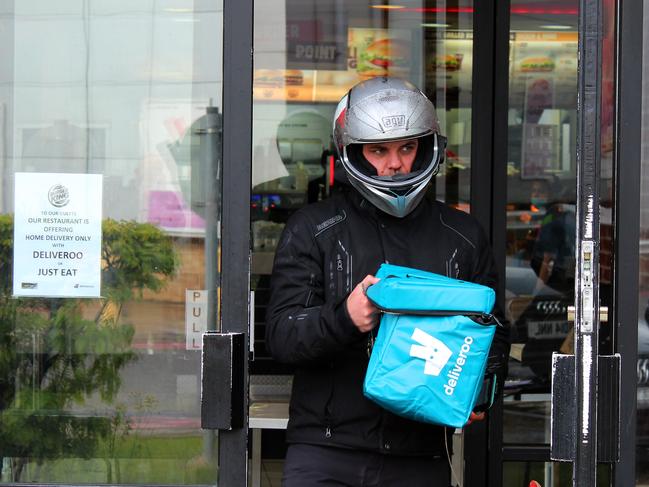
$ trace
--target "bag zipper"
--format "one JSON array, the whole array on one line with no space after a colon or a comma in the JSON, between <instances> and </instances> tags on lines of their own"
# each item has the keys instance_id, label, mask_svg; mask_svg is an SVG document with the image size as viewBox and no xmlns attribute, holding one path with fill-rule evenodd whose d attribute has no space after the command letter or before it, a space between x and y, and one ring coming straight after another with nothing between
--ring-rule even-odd
<instances>
[{"instance_id":1,"label":"bag zipper","mask_svg":"<svg viewBox=\"0 0 649 487\"><path fill-rule=\"evenodd\" d=\"M455 316L459 315L466 316L471 318L474 317L484 321L478 323L487 326L491 326L490 321L494 321L497 326L503 326L501 322L493 314L473 311L451 310L415 310L393 309L388 309L380 306L368 297L374 306L382 312L388 314L403 314L419 316Z\"/></svg>"}]
</instances>

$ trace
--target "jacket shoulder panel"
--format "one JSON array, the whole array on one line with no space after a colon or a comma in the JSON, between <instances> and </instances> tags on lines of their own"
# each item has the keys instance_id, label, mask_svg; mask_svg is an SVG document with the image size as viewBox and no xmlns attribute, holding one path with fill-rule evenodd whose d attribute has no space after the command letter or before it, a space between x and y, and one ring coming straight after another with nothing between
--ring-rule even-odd
<instances>
[{"instance_id":1,"label":"jacket shoulder panel","mask_svg":"<svg viewBox=\"0 0 649 487\"><path fill-rule=\"evenodd\" d=\"M287 227L292 228L299 226L302 231L306 231L315 238L324 234L337 225L346 221L348 217L348 207L340 195L337 195L332 198L308 205L300 209L290 217L287 223Z\"/></svg>"},{"instance_id":2,"label":"jacket shoulder panel","mask_svg":"<svg viewBox=\"0 0 649 487\"><path fill-rule=\"evenodd\" d=\"M471 215L465 212L448 206L440 202L436 202L438 209L439 221L442 227L451 232L463 240L474 249L478 248L483 244L484 236L484 232L479 222Z\"/></svg>"}]
</instances>

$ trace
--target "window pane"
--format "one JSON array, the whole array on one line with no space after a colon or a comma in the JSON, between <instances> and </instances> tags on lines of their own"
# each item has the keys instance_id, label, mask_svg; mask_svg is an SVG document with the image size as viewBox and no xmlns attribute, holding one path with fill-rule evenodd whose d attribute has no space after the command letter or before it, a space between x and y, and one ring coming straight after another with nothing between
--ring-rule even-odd
<instances>
[{"instance_id":1,"label":"window pane","mask_svg":"<svg viewBox=\"0 0 649 487\"><path fill-rule=\"evenodd\" d=\"M214 209L220 194L218 181L206 175L219 173L220 148L211 146L204 131L221 99L221 63L222 1L130 1L93 2L84 0L2 2L0 21L1 68L0 101L0 228L1 236L0 341L0 478L1 482L101 484L216 483L216 438L200 429L200 332L217 297L206 293L218 284L218 266L206 265L217 257L216 224ZM65 187L71 202L91 177L100 178L100 190L86 195L100 225L94 233L87 233L63 204L41 203L42 173L46 186ZM66 287L74 267L67 257L73 249L85 254L97 240L101 253L87 275L99 277L101 287L92 298L81 298L83 282ZM29 259L18 255L26 249L41 269L56 275L65 291L54 288L55 297L40 295L48 275L12 287L12 266L18 274ZM14 235L26 230L30 239L12 241ZM77 243L79 235L88 237L87 243Z\"/></svg>"},{"instance_id":2,"label":"window pane","mask_svg":"<svg viewBox=\"0 0 649 487\"><path fill-rule=\"evenodd\" d=\"M304 205L327 198L340 184L334 180L335 164L331 137L333 116L337 103L355 83L372 77L389 75L408 79L420 88L435 104L442 134L448 137L447 157L431 189L431 196L468 211L470 194L471 112L473 49L473 1L427 3L421 0L369 2L358 0L266 0L256 2L254 15L253 152L251 227L253 246L251 288L254 292L254 360L251 364L251 402L288 401L292 370L273 361L264 347L264 323L273 258L280 234L289 216Z\"/></svg>"},{"instance_id":3,"label":"window pane","mask_svg":"<svg viewBox=\"0 0 649 487\"><path fill-rule=\"evenodd\" d=\"M574 1L532 12L521 3L514 2L511 9L508 177L506 286L506 312L512 327L512 350L509 371L507 412L512 420L505 423L504 438L506 442L519 442L526 436L528 443L549 443L549 395L552 352L574 353L572 323L567 320L567 307L574 304L576 200L577 63L578 37L577 22L578 2ZM615 113L614 94L615 1L607 0L603 4L603 41L601 127L600 224L600 303L612 309L613 255L613 137ZM602 322L599 332L599 349L601 354L612 354L613 328ZM517 421L528 416L530 421Z\"/></svg>"},{"instance_id":4,"label":"window pane","mask_svg":"<svg viewBox=\"0 0 649 487\"><path fill-rule=\"evenodd\" d=\"M572 484L572 463L549 462L545 463L541 462L505 462L503 465L503 487L508 486L528 486L531 480L535 480L544 487L556 487L570 485ZM611 469L609 465L599 464L597 470L597 481L598 487L605 487L610 485L611 479Z\"/></svg>"},{"instance_id":5,"label":"window pane","mask_svg":"<svg viewBox=\"0 0 649 487\"><path fill-rule=\"evenodd\" d=\"M512 349L506 395L504 434L504 442L549 443L549 395L551 352L571 348L571 326L566 317L566 307L573 302L576 170L577 46L578 1L563 2L548 9L529 10L524 2L513 1L511 8L509 104L508 115L508 174L506 288L506 315L512 327Z\"/></svg>"}]
</instances>

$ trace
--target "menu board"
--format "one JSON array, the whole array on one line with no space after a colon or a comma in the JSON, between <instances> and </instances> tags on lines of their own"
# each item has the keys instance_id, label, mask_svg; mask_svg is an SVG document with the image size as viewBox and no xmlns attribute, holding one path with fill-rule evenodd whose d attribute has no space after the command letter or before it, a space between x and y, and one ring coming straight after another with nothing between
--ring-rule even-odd
<instances>
[{"instance_id":1,"label":"menu board","mask_svg":"<svg viewBox=\"0 0 649 487\"><path fill-rule=\"evenodd\" d=\"M286 69L255 69L253 81L253 96L255 100L276 100L302 102L337 102L355 84L365 79L380 76L391 76L410 78L413 61L411 55L411 32L406 30L363 28L348 28L347 33L347 55L344 69L292 69L298 66L308 66L295 62L298 51L295 41L287 42L287 52ZM333 55L341 50L330 45L328 49L317 50L317 56ZM311 45L309 52L316 56L316 50ZM308 48L301 46L300 53ZM333 67L337 64L332 57Z\"/></svg>"},{"instance_id":2,"label":"menu board","mask_svg":"<svg viewBox=\"0 0 649 487\"><path fill-rule=\"evenodd\" d=\"M428 29L426 33L425 50L425 62L426 66L425 73L426 87L429 92L441 90L448 94L456 94L460 92L471 93L472 86L473 52L473 31L458 31L434 30Z\"/></svg>"},{"instance_id":3,"label":"menu board","mask_svg":"<svg viewBox=\"0 0 649 487\"><path fill-rule=\"evenodd\" d=\"M522 121L521 160L521 178L526 179L546 178L565 170L562 152L562 145L569 144L569 132L564 132L559 115L561 110L575 110L577 103L577 47L578 38L576 33L534 32L518 32L513 35L511 45L509 98L510 108L519 111Z\"/></svg>"},{"instance_id":4,"label":"menu board","mask_svg":"<svg viewBox=\"0 0 649 487\"><path fill-rule=\"evenodd\" d=\"M346 64L342 66L340 56L344 49L333 40L319 49L307 43L308 37L302 33L286 41L284 63L276 69L254 69L253 94L255 100L274 100L304 102L337 102L356 82L373 77L390 75L425 82L427 93L441 90L448 94L464 93L470 96L472 88L473 52L473 31L429 29L424 30L423 46L414 41L420 38L408 29L347 28ZM577 32L514 32L510 39L510 99L512 108L525 107L531 117L528 122L533 123L534 113L539 117L544 105L550 104L555 108L573 109L576 105L577 55ZM289 32L303 32L306 26L289 24ZM423 70L423 81L418 77Z\"/></svg>"},{"instance_id":5,"label":"menu board","mask_svg":"<svg viewBox=\"0 0 649 487\"><path fill-rule=\"evenodd\" d=\"M347 70L347 56L346 25L339 22L332 22L327 19L310 19L306 20L298 19L286 19L286 53L287 67L291 69L324 70Z\"/></svg>"},{"instance_id":6,"label":"menu board","mask_svg":"<svg viewBox=\"0 0 649 487\"><path fill-rule=\"evenodd\" d=\"M573 32L562 33L548 32L516 32L511 42L509 98L511 108L522 108L525 113L526 122L533 123L538 120L544 108L561 108L572 109L576 108L577 84L577 67L578 35Z\"/></svg>"},{"instance_id":7,"label":"menu board","mask_svg":"<svg viewBox=\"0 0 649 487\"><path fill-rule=\"evenodd\" d=\"M523 123L521 178L526 179L533 179L546 177L558 171L560 164L559 126L554 124Z\"/></svg>"}]
</instances>

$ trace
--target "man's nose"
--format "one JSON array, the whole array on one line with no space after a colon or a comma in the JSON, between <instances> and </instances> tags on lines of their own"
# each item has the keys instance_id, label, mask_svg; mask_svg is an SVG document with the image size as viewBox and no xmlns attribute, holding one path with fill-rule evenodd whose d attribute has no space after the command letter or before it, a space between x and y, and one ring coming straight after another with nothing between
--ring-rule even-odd
<instances>
[{"instance_id":1,"label":"man's nose","mask_svg":"<svg viewBox=\"0 0 649 487\"><path fill-rule=\"evenodd\" d=\"M387 163L388 168L393 170L397 170L401 168L402 164L401 158L400 158L398 153L394 152L389 153L388 165Z\"/></svg>"}]
</instances>

